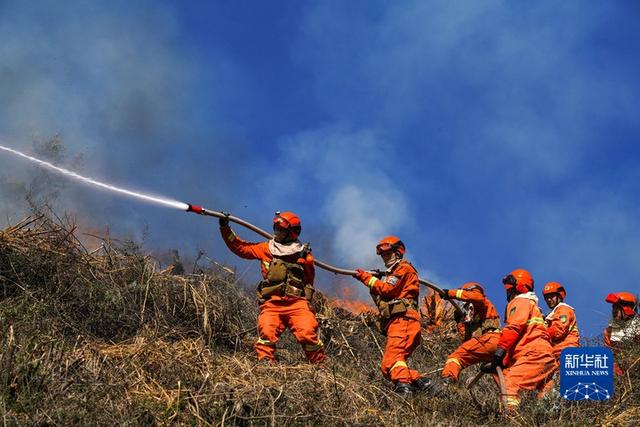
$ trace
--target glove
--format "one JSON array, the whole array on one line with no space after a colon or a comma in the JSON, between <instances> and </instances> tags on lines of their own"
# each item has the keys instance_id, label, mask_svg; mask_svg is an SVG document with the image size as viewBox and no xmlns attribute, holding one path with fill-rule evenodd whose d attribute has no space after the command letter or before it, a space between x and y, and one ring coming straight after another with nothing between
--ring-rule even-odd
<instances>
[{"instance_id":1,"label":"glove","mask_svg":"<svg viewBox=\"0 0 640 427\"><path fill-rule=\"evenodd\" d=\"M386 273L387 272L379 269L374 269L376 270L372 270L372 276L373 276L379 279L383 277Z\"/></svg>"},{"instance_id":2,"label":"glove","mask_svg":"<svg viewBox=\"0 0 640 427\"><path fill-rule=\"evenodd\" d=\"M305 243L303 246L303 248L300 255L300 258L306 258L312 251L310 243Z\"/></svg>"},{"instance_id":3,"label":"glove","mask_svg":"<svg viewBox=\"0 0 640 427\"><path fill-rule=\"evenodd\" d=\"M502 347L498 347L495 353L494 353L492 361L481 366L480 370L485 373L495 373L497 367L503 367L503 362L504 356L506 351Z\"/></svg>"},{"instance_id":4,"label":"glove","mask_svg":"<svg viewBox=\"0 0 640 427\"><path fill-rule=\"evenodd\" d=\"M304 265L312 265L314 262L314 258L312 254L311 253L307 253L304 257L299 257L296 262L297 264Z\"/></svg>"},{"instance_id":5,"label":"glove","mask_svg":"<svg viewBox=\"0 0 640 427\"><path fill-rule=\"evenodd\" d=\"M229 225L229 218L230 214L228 213L223 212L221 213L225 216L219 218L219 223L220 227L228 227Z\"/></svg>"},{"instance_id":6,"label":"glove","mask_svg":"<svg viewBox=\"0 0 640 427\"><path fill-rule=\"evenodd\" d=\"M356 269L356 273L352 276L355 278L359 280L363 283L368 286L369 281L373 276L369 273L361 269Z\"/></svg>"},{"instance_id":7,"label":"glove","mask_svg":"<svg viewBox=\"0 0 640 427\"><path fill-rule=\"evenodd\" d=\"M445 300L449 300L449 289L445 289L443 288L441 293L440 294L441 298Z\"/></svg>"}]
</instances>

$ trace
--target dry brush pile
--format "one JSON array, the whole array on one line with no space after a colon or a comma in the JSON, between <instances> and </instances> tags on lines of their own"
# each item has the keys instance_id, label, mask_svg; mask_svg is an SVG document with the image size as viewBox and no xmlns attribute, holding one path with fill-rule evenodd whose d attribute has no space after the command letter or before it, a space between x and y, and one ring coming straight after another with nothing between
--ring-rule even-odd
<instances>
[{"instance_id":1,"label":"dry brush pile","mask_svg":"<svg viewBox=\"0 0 640 427\"><path fill-rule=\"evenodd\" d=\"M520 416L505 419L499 413L495 384L483 378L471 393L460 386L441 399L421 395L406 400L395 395L377 370L385 339L374 330L372 314L355 315L332 306L322 294L317 293L313 304L317 312L330 361L321 368L304 363L302 352L288 332L279 343L280 363L272 367L256 363L253 348L257 310L255 298L236 282L234 275L223 268L200 274L178 275L159 270L156 263L134 245L105 239L99 248L91 252L82 245L72 221L38 215L0 232L0 413L5 424L76 425L440 425L566 424L575 425L594 424L635 425L638 419L638 363L630 370L628 376L618 382L616 398L610 403L571 404L555 397L525 403ZM446 325L425 332L423 342L411 362L418 369L435 377L447 355L458 343ZM476 372L463 373L464 380Z\"/></svg>"}]
</instances>

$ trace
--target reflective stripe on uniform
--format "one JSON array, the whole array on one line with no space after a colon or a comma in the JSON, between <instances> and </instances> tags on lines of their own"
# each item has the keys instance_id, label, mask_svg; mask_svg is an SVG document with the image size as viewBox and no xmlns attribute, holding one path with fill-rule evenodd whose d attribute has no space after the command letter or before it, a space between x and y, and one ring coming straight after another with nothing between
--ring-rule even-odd
<instances>
[{"instance_id":1,"label":"reflective stripe on uniform","mask_svg":"<svg viewBox=\"0 0 640 427\"><path fill-rule=\"evenodd\" d=\"M317 344L305 344L303 345L303 349L308 352L311 352L319 350L322 348L323 348L323 344L321 340L319 340Z\"/></svg>"},{"instance_id":2,"label":"reflective stripe on uniform","mask_svg":"<svg viewBox=\"0 0 640 427\"><path fill-rule=\"evenodd\" d=\"M399 367L403 367L407 368L407 365L405 361L398 361L393 364L393 365L390 369L390 371L394 369Z\"/></svg>"},{"instance_id":3,"label":"reflective stripe on uniform","mask_svg":"<svg viewBox=\"0 0 640 427\"><path fill-rule=\"evenodd\" d=\"M570 331L574 331L578 332L578 327L576 326L571 326L567 329Z\"/></svg>"},{"instance_id":4,"label":"reflective stripe on uniform","mask_svg":"<svg viewBox=\"0 0 640 427\"><path fill-rule=\"evenodd\" d=\"M463 291L464 290L460 289L456 291L456 295L455 298L459 299L460 297L461 299Z\"/></svg>"},{"instance_id":5,"label":"reflective stripe on uniform","mask_svg":"<svg viewBox=\"0 0 640 427\"><path fill-rule=\"evenodd\" d=\"M541 317L532 317L527 321L527 325L536 324L545 324L544 319Z\"/></svg>"},{"instance_id":6,"label":"reflective stripe on uniform","mask_svg":"<svg viewBox=\"0 0 640 427\"><path fill-rule=\"evenodd\" d=\"M368 282L367 285L368 287L372 287L374 284L378 279L374 277L371 277Z\"/></svg>"},{"instance_id":7,"label":"reflective stripe on uniform","mask_svg":"<svg viewBox=\"0 0 640 427\"><path fill-rule=\"evenodd\" d=\"M258 338L259 339L255 342L258 344L260 344L273 347L275 346L275 343L271 342L271 341L266 339Z\"/></svg>"},{"instance_id":8,"label":"reflective stripe on uniform","mask_svg":"<svg viewBox=\"0 0 640 427\"><path fill-rule=\"evenodd\" d=\"M459 360L455 358L450 358L446 360L445 364L452 363L454 363L461 367L461 364Z\"/></svg>"},{"instance_id":9,"label":"reflective stripe on uniform","mask_svg":"<svg viewBox=\"0 0 640 427\"><path fill-rule=\"evenodd\" d=\"M268 270L270 266L270 262L268 261L263 261L263 265L266 271L267 270Z\"/></svg>"},{"instance_id":10,"label":"reflective stripe on uniform","mask_svg":"<svg viewBox=\"0 0 640 427\"><path fill-rule=\"evenodd\" d=\"M228 241L231 242L235 240L236 236L234 232L232 231L230 231L227 237Z\"/></svg>"}]
</instances>

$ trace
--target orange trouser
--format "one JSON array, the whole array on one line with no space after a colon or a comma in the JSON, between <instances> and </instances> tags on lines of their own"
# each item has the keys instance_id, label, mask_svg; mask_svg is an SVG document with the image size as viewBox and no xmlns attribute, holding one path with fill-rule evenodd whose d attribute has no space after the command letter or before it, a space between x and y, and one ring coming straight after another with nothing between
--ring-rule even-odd
<instances>
[{"instance_id":1,"label":"orange trouser","mask_svg":"<svg viewBox=\"0 0 640 427\"><path fill-rule=\"evenodd\" d=\"M457 382L460 371L474 364L490 362L496 350L500 337L500 332L487 332L479 337L470 339L461 344L447 359L442 373L442 377L451 377Z\"/></svg>"},{"instance_id":2,"label":"orange trouser","mask_svg":"<svg viewBox=\"0 0 640 427\"><path fill-rule=\"evenodd\" d=\"M261 305L258 317L258 332L259 338L255 344L258 360L275 361L276 344L280 336L288 327L302 347L309 362L314 363L322 362L326 358L323 345L318 336L318 323L314 314L310 309L307 300L303 298L286 298L284 299L271 299Z\"/></svg>"},{"instance_id":3,"label":"orange trouser","mask_svg":"<svg viewBox=\"0 0 640 427\"><path fill-rule=\"evenodd\" d=\"M551 352L550 353L533 350L521 356L509 366L504 368L503 371L505 382L507 409L512 411L518 408L520 401L519 392L523 390L536 390L540 393L536 397L541 398L545 393L553 388L554 384L552 377L557 367L557 363Z\"/></svg>"},{"instance_id":4,"label":"orange trouser","mask_svg":"<svg viewBox=\"0 0 640 427\"><path fill-rule=\"evenodd\" d=\"M381 364L381 370L385 378L395 382L410 383L421 377L419 372L408 368L406 360L420 343L421 334L421 329L418 312L409 309L405 315L396 317L389 321L387 329L387 339L384 353Z\"/></svg>"}]
</instances>

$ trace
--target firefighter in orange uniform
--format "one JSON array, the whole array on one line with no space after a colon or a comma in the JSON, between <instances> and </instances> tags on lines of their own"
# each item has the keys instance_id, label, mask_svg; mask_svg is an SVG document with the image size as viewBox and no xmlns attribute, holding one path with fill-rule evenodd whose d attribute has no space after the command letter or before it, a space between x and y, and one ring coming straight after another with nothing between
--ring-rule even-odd
<instances>
[{"instance_id":1,"label":"firefighter in orange uniform","mask_svg":"<svg viewBox=\"0 0 640 427\"><path fill-rule=\"evenodd\" d=\"M611 349L618 360L614 362L614 371L616 375L621 375L625 372L620 365L621 347L626 343L633 341L640 341L640 317L638 314L638 300L636 296L629 292L620 292L608 294L605 301L612 304L612 320L603 332L604 344Z\"/></svg>"},{"instance_id":2,"label":"firefighter in orange uniform","mask_svg":"<svg viewBox=\"0 0 640 427\"><path fill-rule=\"evenodd\" d=\"M547 327L554 356L558 360L563 349L569 347L580 347L580 342L579 333L574 309L564 302L566 295L566 291L560 283L554 282L548 282L543 289L543 296L548 307L553 310L545 317L545 322Z\"/></svg>"},{"instance_id":3,"label":"firefighter in orange uniform","mask_svg":"<svg viewBox=\"0 0 640 427\"><path fill-rule=\"evenodd\" d=\"M260 259L263 279L258 286L257 294L259 303L258 326L258 339L255 345L258 360L275 363L276 343L285 329L289 328L302 347L309 362L314 363L323 362L326 358L323 345L318 335L318 323L314 313L310 309L309 302L313 296L315 271L313 260L309 247L300 243L298 237L301 231L301 220L291 212L276 212L273 222L274 235L273 239L259 243L249 243L238 237L229 226L228 216L220 219L220 232L228 248L235 254L244 259Z\"/></svg>"},{"instance_id":4,"label":"firefighter in orange uniform","mask_svg":"<svg viewBox=\"0 0 640 427\"><path fill-rule=\"evenodd\" d=\"M459 319L458 330L464 342L447 358L442 375L445 384L451 384L457 382L460 371L474 364L490 362L496 350L500 336L500 318L494 306L486 296L481 284L470 282L464 284L460 289L454 290L443 289L442 295L443 299L455 299L465 302L463 309L464 317Z\"/></svg>"},{"instance_id":5,"label":"firefighter in orange uniform","mask_svg":"<svg viewBox=\"0 0 640 427\"><path fill-rule=\"evenodd\" d=\"M421 335L421 329L418 310L419 282L418 275L415 269L410 263L403 259L405 252L405 246L399 238L394 236L389 236L382 239L376 247L376 253L381 256L387 270L380 278L358 268L354 276L368 287L375 303L379 310L381 327L387 338L385 349L381 364L381 370L385 378L393 382L397 393L404 395L409 395L416 391L433 391L433 383L427 378L422 376L418 371L411 369L407 366L407 360L419 344Z\"/></svg>"},{"instance_id":6,"label":"firefighter in orange uniform","mask_svg":"<svg viewBox=\"0 0 640 427\"><path fill-rule=\"evenodd\" d=\"M503 367L506 391L507 411L516 411L520 403L519 392L527 390L537 390L539 398L554 386L551 378L557 365L552 350L547 329L538 304L538 300L534 292L534 282L529 272L523 269L516 269L503 278L508 304L506 309L505 324L495 353L491 362L482 366L483 372L495 372L495 367Z\"/></svg>"}]
</instances>

